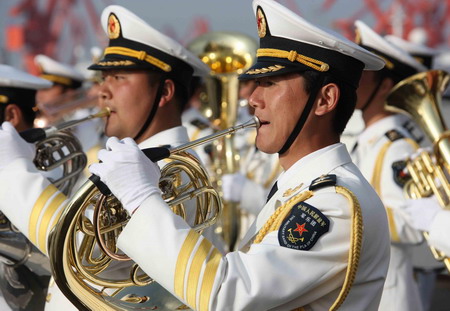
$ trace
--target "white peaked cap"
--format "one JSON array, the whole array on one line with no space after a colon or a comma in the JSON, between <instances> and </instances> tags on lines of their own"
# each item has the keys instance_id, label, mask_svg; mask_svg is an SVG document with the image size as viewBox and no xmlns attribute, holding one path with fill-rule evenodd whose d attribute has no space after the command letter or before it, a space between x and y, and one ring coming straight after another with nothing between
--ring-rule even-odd
<instances>
[{"instance_id":1,"label":"white peaked cap","mask_svg":"<svg viewBox=\"0 0 450 311\"><path fill-rule=\"evenodd\" d=\"M3 64L0 64L0 87L9 87L29 89L35 90L48 88L52 86L51 82L45 79L40 78L17 69L11 66Z\"/></svg>"},{"instance_id":2,"label":"white peaked cap","mask_svg":"<svg viewBox=\"0 0 450 311\"><path fill-rule=\"evenodd\" d=\"M398 73L403 71L406 76L408 76L418 72L426 71L428 69L417 61L404 50L391 43L378 34L362 21L358 20L354 22L357 30L357 40L359 39L362 46L382 57L386 62L386 68L397 72ZM394 66L393 69L389 67Z\"/></svg>"},{"instance_id":3,"label":"white peaked cap","mask_svg":"<svg viewBox=\"0 0 450 311\"><path fill-rule=\"evenodd\" d=\"M400 37L392 35L387 35L383 37L387 40L387 41L409 53L414 58L419 62L424 65L428 68L431 68L432 64L433 57L440 53L439 51L421 44L413 43L415 42L408 41Z\"/></svg>"},{"instance_id":4,"label":"white peaked cap","mask_svg":"<svg viewBox=\"0 0 450 311\"><path fill-rule=\"evenodd\" d=\"M404 50L411 54L437 55L439 52L435 49L433 49L424 45L411 42L404 39L400 37L393 35L387 35L383 37L387 40L387 41Z\"/></svg>"},{"instance_id":5,"label":"white peaked cap","mask_svg":"<svg viewBox=\"0 0 450 311\"><path fill-rule=\"evenodd\" d=\"M260 45L257 54L257 63L239 78L242 80L258 78L264 76L285 74L291 72L297 72L311 70L316 70L322 72L327 72L342 79L355 86L358 84L360 75L363 69L368 70L379 70L384 67L384 62L381 58L352 42L336 32L314 25L275 1L271 0L253 0L253 8L257 22Z\"/></svg>"},{"instance_id":6,"label":"white peaked cap","mask_svg":"<svg viewBox=\"0 0 450 311\"><path fill-rule=\"evenodd\" d=\"M55 83L58 83L69 86L80 85L85 79L84 75L74 67L67 64L61 63L45 55L40 54L35 57L34 61L40 68L42 72L41 75L42 78L49 80Z\"/></svg>"},{"instance_id":7,"label":"white peaked cap","mask_svg":"<svg viewBox=\"0 0 450 311\"><path fill-rule=\"evenodd\" d=\"M117 68L142 68L145 66L150 69L161 70L164 72L175 74L177 70L182 70L179 60L193 68L193 75L199 76L203 76L209 73L210 69L196 56L190 52L179 43L158 31L132 12L121 6L115 5L110 5L103 10L101 18L101 23L104 30L108 35L110 39L109 45L105 50L104 58L97 63L91 66L90 69L97 70L103 70Z\"/></svg>"}]
</instances>

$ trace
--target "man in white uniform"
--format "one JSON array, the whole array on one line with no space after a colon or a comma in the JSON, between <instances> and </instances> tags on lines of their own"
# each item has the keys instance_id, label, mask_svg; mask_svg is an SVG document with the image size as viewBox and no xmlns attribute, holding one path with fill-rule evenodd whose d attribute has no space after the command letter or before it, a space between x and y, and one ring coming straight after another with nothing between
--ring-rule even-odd
<instances>
[{"instance_id":1,"label":"man in white uniform","mask_svg":"<svg viewBox=\"0 0 450 311\"><path fill-rule=\"evenodd\" d=\"M118 240L118 246L155 280L194 310L333 310L340 306L345 310L377 310L388 265L389 241L386 213L378 197L351 160L345 146L339 142L339 135L354 109L356 90L363 69L379 70L385 65L381 59L344 38L314 26L276 2L269 0L255 0L253 6L257 19L260 47L256 64L242 75L240 79L255 79L257 86L249 100L262 124L258 130L256 145L262 152L279 153L281 164L285 171L278 181L278 188L262 209L239 250L223 255L207 240L192 230L186 222L171 212L163 200L157 187L159 176L157 167L149 161L126 163L118 157L123 149L136 150L131 142L115 143L101 154L103 162L90 167L91 172L98 175L118 197L123 197L124 208L132 210L139 205ZM141 177L126 185L116 181L116 172L133 170ZM131 199L125 195L138 186L144 190Z\"/></svg>"},{"instance_id":2,"label":"man in white uniform","mask_svg":"<svg viewBox=\"0 0 450 311\"><path fill-rule=\"evenodd\" d=\"M13 230L10 221L0 212L0 310L41 310L44 306L50 272L48 260L42 262L41 266L37 267L29 264L36 259L43 259L43 255L33 247L23 235ZM51 83L47 80L36 77L7 65L0 64L0 122L8 121L10 128L14 127L17 131L23 131L33 127L33 123L36 115L35 109L36 105L35 99L37 90L50 87ZM0 158L7 160L10 155L1 153ZM34 155L34 149L30 147L30 153Z\"/></svg>"},{"instance_id":3,"label":"man in white uniform","mask_svg":"<svg viewBox=\"0 0 450 311\"><path fill-rule=\"evenodd\" d=\"M403 210L407 203L403 193L403 186L407 179L404 168L406 158L414 153L423 135L414 123L406 116L385 111L384 105L386 98L396 83L418 72L427 70L404 51L392 45L362 22L358 20L355 24L357 31L357 42L363 47L384 58L386 62L384 69L379 72L364 72L361 79L356 108L361 110L365 125L364 131L359 135L356 146L352 152L353 159L364 175L368 179L383 201L388 215L391 238L391 254L389 270L380 305L380 310L423 310L416 282L413 278L413 272L411 260L411 245L417 244L422 241L422 234L411 227Z\"/></svg>"},{"instance_id":4,"label":"man in white uniform","mask_svg":"<svg viewBox=\"0 0 450 311\"><path fill-rule=\"evenodd\" d=\"M111 114L106 121L105 135L123 138L132 136L141 148L168 145L176 146L189 141L186 129L181 126L181 115L182 107L185 103L190 80L193 75L205 75L209 70L207 66L178 43L159 32L137 16L120 6L109 6L102 13L102 25L110 40L103 59L89 67L94 70L101 70L103 74L103 82L99 92L101 105L111 108ZM8 154L8 159L0 157L0 180L5 181L0 188L0 209L42 252L47 253L47 245L48 235L69 199L37 171L32 162L33 154L27 151L33 147L26 143L7 125L3 125L0 135L0 154ZM49 288L46 310L69 310L71 306L55 285ZM128 182L128 176L122 175L123 180Z\"/></svg>"}]
</instances>

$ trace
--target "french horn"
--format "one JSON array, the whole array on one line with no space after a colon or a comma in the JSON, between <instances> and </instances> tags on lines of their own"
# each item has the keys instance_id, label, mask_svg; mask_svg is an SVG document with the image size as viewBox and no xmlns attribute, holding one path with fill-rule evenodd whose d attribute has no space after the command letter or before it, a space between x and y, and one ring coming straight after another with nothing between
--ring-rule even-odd
<instances>
[{"instance_id":1,"label":"french horn","mask_svg":"<svg viewBox=\"0 0 450 311\"><path fill-rule=\"evenodd\" d=\"M106 117L110 112L108 108L104 108L98 112L81 119L64 122L58 125L44 128L34 128L21 132L20 136L30 143L36 143L36 154L34 159L34 163L37 169L43 171L48 172L60 167L62 171L59 177L48 177L51 182L62 192L66 195L71 191L76 182L79 175L85 167L87 162L86 156L83 152L79 140L72 134L68 130L73 127L92 119Z\"/></svg>"},{"instance_id":2,"label":"french horn","mask_svg":"<svg viewBox=\"0 0 450 311\"><path fill-rule=\"evenodd\" d=\"M83 119L66 122L53 127L41 128L34 128L19 133L28 143L35 143L36 151L34 162L37 169L46 172L60 169L54 178L46 176L60 191L67 195L71 190L75 184L79 175L86 166L86 157L82 150L81 145L77 138L66 130L72 127L91 119L96 118L103 117L109 114L109 110L104 110ZM9 220L4 214L0 212L0 261L9 269L14 269L19 268L23 271L29 271L41 277L42 276L50 275L50 264L48 258L37 249ZM23 297L16 298L23 302L27 301L25 296L22 292ZM24 285L13 278L16 283L17 288ZM4 283L10 281L2 280L7 276L1 275L0 280ZM36 292L33 294L37 295L40 293ZM29 274L25 275L28 279ZM46 288L42 294L45 294ZM24 265L26 269L22 267Z\"/></svg>"},{"instance_id":3,"label":"french horn","mask_svg":"<svg viewBox=\"0 0 450 311\"><path fill-rule=\"evenodd\" d=\"M450 135L441 112L441 103L442 95L449 82L450 76L447 72L440 70L432 70L416 74L400 82L393 88L386 101L385 108L389 111L405 114L414 120L428 137L433 145L433 152L422 151L419 156L407 160L407 169L412 178L404 185L404 193L407 198L417 199L430 196L434 194L442 208L447 209L450 204L450 185L449 181L450 165ZM450 259L441 252L431 246L429 246L436 260L442 261L450 272ZM428 240L428 233L424 231L424 237Z\"/></svg>"},{"instance_id":4,"label":"french horn","mask_svg":"<svg viewBox=\"0 0 450 311\"><path fill-rule=\"evenodd\" d=\"M65 209L50 235L48 247L52 273L60 289L73 304L81 310L181 310L189 309L148 276L129 258L116 247L117 238L130 217L120 203L94 175L79 190ZM154 162L164 159L168 162L162 169L159 185L166 201L174 212L184 218L194 220L193 229L200 231L215 222L221 211L221 198L212 186L206 171L196 158L190 154L187 150L234 133L243 128L259 127L259 120L256 118L248 122L171 149L161 147L142 150ZM185 210L184 203L188 200L196 200L195 210ZM180 178L184 174L188 179Z\"/></svg>"}]
</instances>

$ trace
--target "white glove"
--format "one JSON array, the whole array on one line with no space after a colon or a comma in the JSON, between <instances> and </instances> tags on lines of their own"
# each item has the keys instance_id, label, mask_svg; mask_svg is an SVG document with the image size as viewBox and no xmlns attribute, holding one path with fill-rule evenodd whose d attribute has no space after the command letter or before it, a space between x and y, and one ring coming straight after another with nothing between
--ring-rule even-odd
<instances>
[{"instance_id":1,"label":"white glove","mask_svg":"<svg viewBox=\"0 0 450 311\"><path fill-rule=\"evenodd\" d=\"M36 151L34 144L28 143L20 136L14 127L10 122L3 122L2 126L0 130L0 170L16 159L21 158L27 159L31 162L33 161Z\"/></svg>"},{"instance_id":2,"label":"white glove","mask_svg":"<svg viewBox=\"0 0 450 311\"><path fill-rule=\"evenodd\" d=\"M247 179L245 176L240 173L233 174L226 174L222 176L222 185L223 199L227 201L236 202L240 202L242 198L242 193L245 183Z\"/></svg>"},{"instance_id":3,"label":"white glove","mask_svg":"<svg viewBox=\"0 0 450 311\"><path fill-rule=\"evenodd\" d=\"M142 204L142 202L152 194L162 194L158 187L160 176L160 170L157 164L148 159L139 148L134 140L130 138L126 138L120 141L115 137L110 137L106 143L106 149L99 150L98 159L103 162L92 164L89 168L90 172L100 177L101 181L107 185L113 194L117 197L124 207L131 213Z\"/></svg>"},{"instance_id":4,"label":"white glove","mask_svg":"<svg viewBox=\"0 0 450 311\"><path fill-rule=\"evenodd\" d=\"M431 225L437 213L442 210L436 198L434 197L429 198L413 199L407 200L407 205L404 211L410 216L411 226L418 230L425 231L429 231Z\"/></svg>"}]
</instances>

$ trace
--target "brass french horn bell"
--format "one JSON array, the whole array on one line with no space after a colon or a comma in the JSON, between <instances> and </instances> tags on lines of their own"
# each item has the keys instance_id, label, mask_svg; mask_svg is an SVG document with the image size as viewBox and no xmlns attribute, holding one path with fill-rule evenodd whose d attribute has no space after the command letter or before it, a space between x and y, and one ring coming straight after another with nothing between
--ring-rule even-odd
<instances>
[{"instance_id":1,"label":"brass french horn bell","mask_svg":"<svg viewBox=\"0 0 450 311\"><path fill-rule=\"evenodd\" d=\"M120 203L97 178L92 177L77 192L64 210L56 225L50 234L48 247L52 273L58 286L67 298L80 310L176 310L186 308L182 303L144 273L138 266L117 248L116 243L118 236L129 220L129 216ZM185 150L231 134L243 128L259 127L259 121L256 117L248 122L174 148L149 148L142 151L154 161L168 158L168 162L161 170L160 186L164 199L175 213L184 218L196 219L192 229L199 231L212 224L220 214L221 201L217 192L212 186L206 171L199 161ZM193 210L186 210L183 206L183 201L193 199L198 203ZM179 177L181 173L186 174L190 180L180 184ZM117 266L120 262L121 269L118 274ZM107 194L102 194L96 184Z\"/></svg>"}]
</instances>

